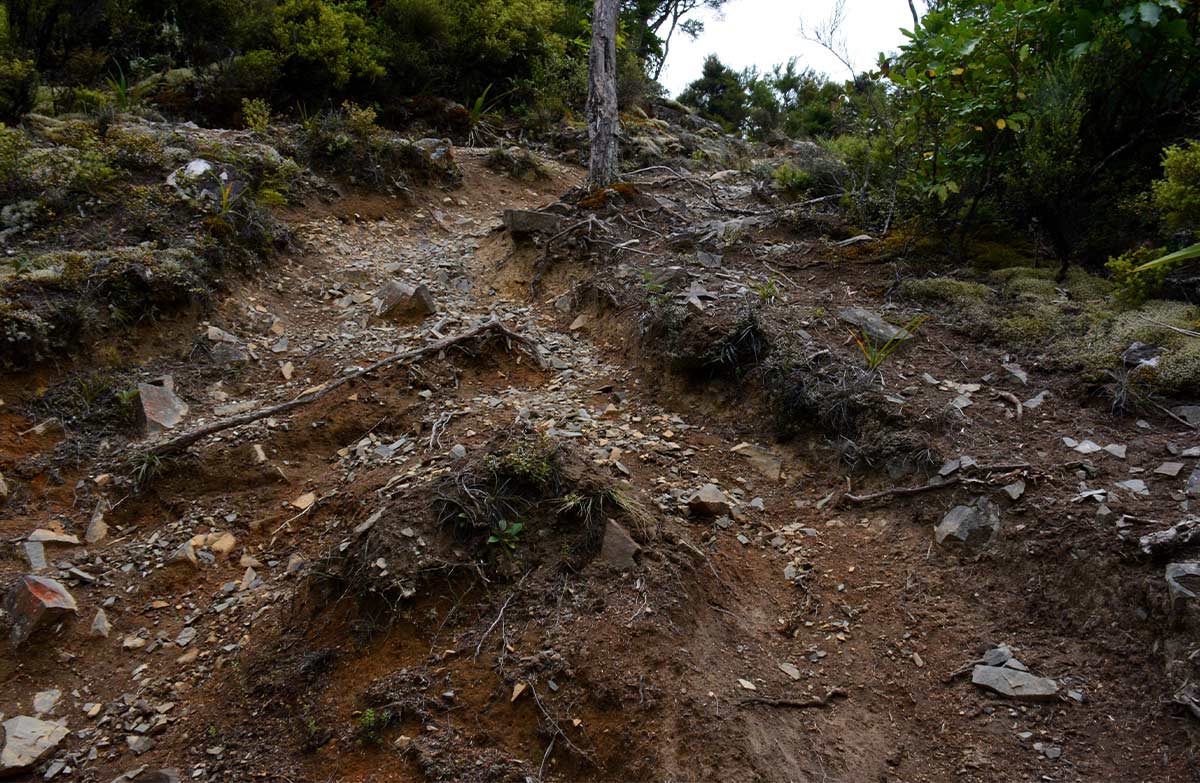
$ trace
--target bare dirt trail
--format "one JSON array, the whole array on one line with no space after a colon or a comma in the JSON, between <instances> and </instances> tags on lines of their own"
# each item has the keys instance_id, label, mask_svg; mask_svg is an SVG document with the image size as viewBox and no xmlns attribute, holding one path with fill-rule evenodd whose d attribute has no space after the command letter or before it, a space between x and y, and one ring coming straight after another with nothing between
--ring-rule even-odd
<instances>
[{"instance_id":1,"label":"bare dirt trail","mask_svg":"<svg viewBox=\"0 0 1200 783\"><path fill-rule=\"evenodd\" d=\"M496 316L543 346L548 369L495 342L367 379L286 419L268 420L212 438L137 493L102 476L105 456L54 483L30 481L2 528L14 540L41 526L83 535L99 496L108 496L110 536L85 550L54 550L51 573L65 563L91 577L68 577L81 617L3 661L3 714L27 714L37 692L62 691L49 716L65 719L73 734L57 752L53 779L107 781L141 767L179 769L180 779L314 781L538 780L987 781L1167 781L1191 779L1183 723L1148 697L1162 667L1150 633L1104 599L1114 588L1114 555L1073 545L1075 469L1057 448L1060 427L1090 415L1064 405L1025 419L1019 436L1002 400L977 404L977 427L948 437L983 463L1029 462L1029 495L1009 508L1002 541L984 554L936 548L929 531L951 504L948 492L859 507L837 502L847 472L816 439L774 445L746 389L677 382L639 346L636 315L604 308L575 312L555 305L591 272L557 268L532 297L535 254L498 229L500 209L545 205L578 180L578 172L557 166L552 179L528 185L491 174L476 154L462 150L463 189L424 194L415 205L351 199L293 222L302 249L261 280L232 293L194 343L146 363L144 376L170 374L194 422L282 400L357 366ZM509 541L469 544L438 525L432 485L489 456L515 430L551 441L585 473L639 499L657 520L644 537L615 506L605 509L636 534L635 555L533 524ZM1003 642L1032 673L1056 679L1060 693L1039 703L990 695L954 673ZM968 348L949 358L932 332L897 364L893 382L921 384L921 371L965 382L994 370L995 356ZM370 320L371 292L393 279L429 286L437 314L402 326ZM826 269L783 296L866 303L873 269ZM34 433L3 445L9 462L47 455L54 442ZM687 499L707 483L718 487L728 508L703 510ZM101 607L113 628L106 639L88 631ZM733 449L745 441L772 452L756 461ZM10 553L5 574L27 568Z\"/></svg>"}]
</instances>

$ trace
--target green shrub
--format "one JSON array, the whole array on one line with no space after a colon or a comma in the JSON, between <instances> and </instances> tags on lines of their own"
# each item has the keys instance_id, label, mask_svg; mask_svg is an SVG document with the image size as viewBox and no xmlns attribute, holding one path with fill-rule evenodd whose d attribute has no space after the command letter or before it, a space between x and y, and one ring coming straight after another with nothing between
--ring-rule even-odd
<instances>
[{"instance_id":1,"label":"green shrub","mask_svg":"<svg viewBox=\"0 0 1200 783\"><path fill-rule=\"evenodd\" d=\"M386 72L381 63L385 53L377 42L375 31L356 11L357 3L335 3L322 0L285 0L275 8L274 38L294 87L308 94L345 87L352 79L371 80L384 76Z\"/></svg>"},{"instance_id":2,"label":"green shrub","mask_svg":"<svg viewBox=\"0 0 1200 783\"><path fill-rule=\"evenodd\" d=\"M270 108L266 101L260 98L247 99L243 98L241 103L244 123L249 130L263 135L269 130L271 119L271 113Z\"/></svg>"},{"instance_id":3,"label":"green shrub","mask_svg":"<svg viewBox=\"0 0 1200 783\"><path fill-rule=\"evenodd\" d=\"M12 57L0 53L0 122L15 122L32 109L36 102L39 77L33 62Z\"/></svg>"},{"instance_id":4,"label":"green shrub","mask_svg":"<svg viewBox=\"0 0 1200 783\"><path fill-rule=\"evenodd\" d=\"M796 199L802 197L816 186L816 178L812 173L789 162L786 162L775 170L772 176L777 189L785 194L790 198Z\"/></svg>"},{"instance_id":5,"label":"green shrub","mask_svg":"<svg viewBox=\"0 0 1200 783\"><path fill-rule=\"evenodd\" d=\"M1152 203L1173 229L1194 229L1200 227L1200 141L1190 140L1183 147L1171 146L1164 149L1162 163L1165 177L1152 184Z\"/></svg>"},{"instance_id":6,"label":"green shrub","mask_svg":"<svg viewBox=\"0 0 1200 783\"><path fill-rule=\"evenodd\" d=\"M1137 306L1151 298L1160 290L1170 269L1169 265L1137 272L1133 271L1143 264L1161 256L1165 253L1165 248L1153 248L1143 247L1109 259L1105 266L1111 275L1117 298L1126 305Z\"/></svg>"}]
</instances>

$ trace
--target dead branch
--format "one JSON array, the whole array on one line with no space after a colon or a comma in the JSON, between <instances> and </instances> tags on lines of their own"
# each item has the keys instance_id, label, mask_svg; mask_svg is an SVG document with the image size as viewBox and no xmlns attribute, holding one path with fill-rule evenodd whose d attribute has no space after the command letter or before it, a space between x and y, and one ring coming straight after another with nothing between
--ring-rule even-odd
<instances>
[{"instance_id":1,"label":"dead branch","mask_svg":"<svg viewBox=\"0 0 1200 783\"><path fill-rule=\"evenodd\" d=\"M1140 537L1139 542L1139 547L1145 555L1159 557L1191 545L1200 541L1200 518L1190 517L1165 530L1156 531Z\"/></svg>"},{"instance_id":2,"label":"dead branch","mask_svg":"<svg viewBox=\"0 0 1200 783\"><path fill-rule=\"evenodd\" d=\"M541 367L545 365L536 342L510 329L497 318L494 317L458 335L435 341L419 348L397 353L303 393L293 400L212 422L152 446L144 453L148 456L167 456L181 453L194 444L209 436L228 429L286 413L319 400L343 385L384 368L413 361L487 334L499 334L522 345Z\"/></svg>"},{"instance_id":3,"label":"dead branch","mask_svg":"<svg viewBox=\"0 0 1200 783\"><path fill-rule=\"evenodd\" d=\"M1021 420L1023 416L1023 404L1016 396L1010 392L1002 390L993 390L997 397L1006 401L1013 405L1016 409L1015 416L1017 420Z\"/></svg>"},{"instance_id":4,"label":"dead branch","mask_svg":"<svg viewBox=\"0 0 1200 783\"><path fill-rule=\"evenodd\" d=\"M759 705L800 709L819 708L826 708L831 706L835 698L849 698L849 694L844 690L837 687L828 691L825 697L816 699L805 700L779 699L764 697L752 697L741 700L738 705L742 707L748 706Z\"/></svg>"},{"instance_id":5,"label":"dead branch","mask_svg":"<svg viewBox=\"0 0 1200 783\"><path fill-rule=\"evenodd\" d=\"M957 485L960 480L957 476L948 479L930 482L926 484L913 487L896 487L865 495L844 494L842 500L856 504L860 504L895 497L909 496Z\"/></svg>"}]
</instances>

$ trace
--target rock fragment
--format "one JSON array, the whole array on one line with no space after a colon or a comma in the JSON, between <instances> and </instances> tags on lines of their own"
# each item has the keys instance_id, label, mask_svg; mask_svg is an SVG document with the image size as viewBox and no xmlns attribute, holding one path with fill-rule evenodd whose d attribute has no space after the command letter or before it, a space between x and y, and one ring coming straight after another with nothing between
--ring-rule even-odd
<instances>
[{"instance_id":1,"label":"rock fragment","mask_svg":"<svg viewBox=\"0 0 1200 783\"><path fill-rule=\"evenodd\" d=\"M51 752L69 733L68 729L61 724L27 716L17 716L3 722L4 736L4 744L0 754L0 777L8 777L30 769L35 766Z\"/></svg>"},{"instance_id":2,"label":"rock fragment","mask_svg":"<svg viewBox=\"0 0 1200 783\"><path fill-rule=\"evenodd\" d=\"M422 284L415 287L398 281L389 281L376 291L373 298L373 314L375 318L389 321L421 319L436 312L436 304L429 289Z\"/></svg>"},{"instance_id":3,"label":"rock fragment","mask_svg":"<svg viewBox=\"0 0 1200 783\"><path fill-rule=\"evenodd\" d=\"M975 665L972 674L972 681L975 685L995 692L1007 697L1023 701L1045 701L1054 700L1058 693L1058 685L1054 680L1040 677L1006 666Z\"/></svg>"},{"instance_id":4,"label":"rock fragment","mask_svg":"<svg viewBox=\"0 0 1200 783\"><path fill-rule=\"evenodd\" d=\"M969 546L981 546L990 542L999 531L1001 513L998 505L982 495L969 505L956 506L948 512L934 530L935 540L940 545L962 544Z\"/></svg>"},{"instance_id":5,"label":"rock fragment","mask_svg":"<svg viewBox=\"0 0 1200 783\"><path fill-rule=\"evenodd\" d=\"M606 523L600 554L601 558L615 567L622 570L633 570L636 566L636 559L642 549L632 538L622 525L609 518Z\"/></svg>"},{"instance_id":6,"label":"rock fragment","mask_svg":"<svg viewBox=\"0 0 1200 783\"><path fill-rule=\"evenodd\" d=\"M143 426L147 434L155 434L177 427L189 411L189 407L174 393L172 380L168 377L163 379L163 384L138 383L140 410Z\"/></svg>"},{"instance_id":7,"label":"rock fragment","mask_svg":"<svg viewBox=\"0 0 1200 783\"><path fill-rule=\"evenodd\" d=\"M687 502L692 513L702 516L729 516L732 512L732 505L724 492L714 484L706 484L693 494Z\"/></svg>"},{"instance_id":8,"label":"rock fragment","mask_svg":"<svg viewBox=\"0 0 1200 783\"><path fill-rule=\"evenodd\" d=\"M70 592L60 583L52 578L33 575L26 575L20 578L7 597L5 607L10 615L12 623L11 638L15 645L23 644L38 628L71 614L77 613L77 604Z\"/></svg>"}]
</instances>

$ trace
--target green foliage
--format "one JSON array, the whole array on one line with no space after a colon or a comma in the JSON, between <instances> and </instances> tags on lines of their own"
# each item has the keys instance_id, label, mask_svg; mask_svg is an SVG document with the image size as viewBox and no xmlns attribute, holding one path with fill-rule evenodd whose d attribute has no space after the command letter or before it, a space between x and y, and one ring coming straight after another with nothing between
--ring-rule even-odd
<instances>
[{"instance_id":1,"label":"green foliage","mask_svg":"<svg viewBox=\"0 0 1200 783\"><path fill-rule=\"evenodd\" d=\"M803 197L816 185L816 179L812 173L789 162L785 162L773 172L772 178L777 189L783 192L791 198L796 199Z\"/></svg>"},{"instance_id":2,"label":"green foliage","mask_svg":"<svg viewBox=\"0 0 1200 783\"><path fill-rule=\"evenodd\" d=\"M285 68L294 84L305 83L310 87L340 89L353 79L370 81L384 76L386 71L381 62L386 52L379 46L375 29L368 24L363 4L356 2L327 2L323 0L284 0L275 10L273 33L276 45L283 58Z\"/></svg>"},{"instance_id":3,"label":"green foliage","mask_svg":"<svg viewBox=\"0 0 1200 783\"><path fill-rule=\"evenodd\" d=\"M728 132L739 132L749 117L748 97L738 74L720 61L716 55L710 55L705 61L701 77L690 85L679 97L679 102L696 108L704 117L718 123Z\"/></svg>"},{"instance_id":4,"label":"green foliage","mask_svg":"<svg viewBox=\"0 0 1200 783\"><path fill-rule=\"evenodd\" d=\"M520 543L520 537L525 525L519 521L510 523L501 518L497 523L487 541L490 544L499 544L509 551L515 551Z\"/></svg>"},{"instance_id":5,"label":"green foliage","mask_svg":"<svg viewBox=\"0 0 1200 783\"><path fill-rule=\"evenodd\" d=\"M355 724L355 739L358 744L369 746L378 746L383 744L384 739L382 734L394 721L395 717L390 710L377 710L373 708L368 708L361 713Z\"/></svg>"},{"instance_id":6,"label":"green foliage","mask_svg":"<svg viewBox=\"0 0 1200 783\"><path fill-rule=\"evenodd\" d=\"M1129 306L1137 306L1154 297L1160 289L1169 270L1169 266L1163 265L1146 268L1147 262L1163 255L1166 248L1153 248L1143 247L1109 259L1106 266L1112 277L1118 299Z\"/></svg>"},{"instance_id":7,"label":"green foliage","mask_svg":"<svg viewBox=\"0 0 1200 783\"><path fill-rule=\"evenodd\" d=\"M264 134L269 130L272 117L269 105L260 98L249 99L242 98L242 113L244 122L247 128L259 134Z\"/></svg>"},{"instance_id":8,"label":"green foliage","mask_svg":"<svg viewBox=\"0 0 1200 783\"><path fill-rule=\"evenodd\" d=\"M911 320L902 328L909 334L908 339L902 333L882 343L873 339L864 331L856 333L851 330L850 334L859 350L865 358L868 370L875 371L880 367L928 320L928 316L918 315Z\"/></svg>"},{"instance_id":9,"label":"green foliage","mask_svg":"<svg viewBox=\"0 0 1200 783\"><path fill-rule=\"evenodd\" d=\"M1171 228L1190 230L1200 229L1200 141L1190 140L1184 146L1172 145L1163 150L1162 163L1164 177L1152 183L1152 203Z\"/></svg>"},{"instance_id":10,"label":"green foliage","mask_svg":"<svg viewBox=\"0 0 1200 783\"><path fill-rule=\"evenodd\" d=\"M32 61L9 56L0 49L0 122L16 122L35 105L39 75Z\"/></svg>"}]
</instances>

